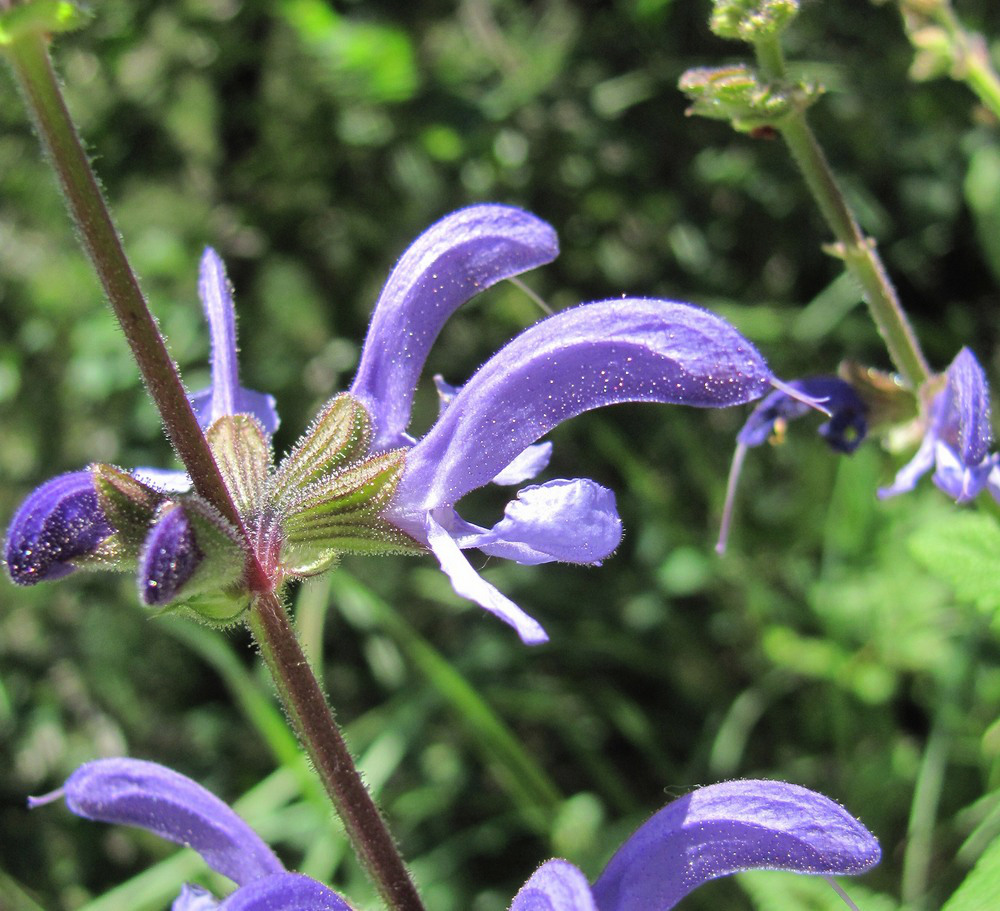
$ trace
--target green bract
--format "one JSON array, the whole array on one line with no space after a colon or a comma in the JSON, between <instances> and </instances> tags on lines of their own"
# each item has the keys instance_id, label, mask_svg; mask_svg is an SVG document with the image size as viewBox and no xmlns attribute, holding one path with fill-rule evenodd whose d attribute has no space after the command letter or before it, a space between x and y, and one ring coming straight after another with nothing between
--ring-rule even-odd
<instances>
[{"instance_id":1,"label":"green bract","mask_svg":"<svg viewBox=\"0 0 1000 911\"><path fill-rule=\"evenodd\" d=\"M734 128L742 132L747 132L766 126L778 126L784 118L806 108L814 102L823 91L818 85L804 83L792 84L764 81L755 69L743 63L727 67L697 68L686 71L679 80L679 87L693 102L687 113L731 122Z\"/></svg>"}]
</instances>

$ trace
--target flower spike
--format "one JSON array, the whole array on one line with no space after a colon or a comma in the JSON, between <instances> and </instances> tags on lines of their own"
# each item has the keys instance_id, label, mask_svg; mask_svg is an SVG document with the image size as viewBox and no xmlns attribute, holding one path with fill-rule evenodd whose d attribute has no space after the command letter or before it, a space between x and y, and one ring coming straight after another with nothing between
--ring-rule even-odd
<instances>
[{"instance_id":1,"label":"flower spike","mask_svg":"<svg viewBox=\"0 0 1000 911\"><path fill-rule=\"evenodd\" d=\"M448 317L476 294L498 282L554 260L559 250L554 229L532 214L513 207L493 204L472 206L450 214L426 230L403 255L391 273L374 310L355 379L350 390L368 409L375 423L374 449L387 449L413 443L405 433L410 417L414 391L429 350Z\"/></svg>"},{"instance_id":2,"label":"flower spike","mask_svg":"<svg viewBox=\"0 0 1000 911\"><path fill-rule=\"evenodd\" d=\"M50 480L32 492L16 513L9 528L5 554L8 572L15 583L25 585L62 578L75 570L74 559L89 556L114 532L101 507L90 469L61 475Z\"/></svg>"}]
</instances>

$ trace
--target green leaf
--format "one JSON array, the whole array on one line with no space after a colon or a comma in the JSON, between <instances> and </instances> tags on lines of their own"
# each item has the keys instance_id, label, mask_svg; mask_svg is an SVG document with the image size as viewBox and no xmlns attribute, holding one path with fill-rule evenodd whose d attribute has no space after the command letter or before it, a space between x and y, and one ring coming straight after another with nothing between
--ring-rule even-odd
<instances>
[{"instance_id":1,"label":"green leaf","mask_svg":"<svg viewBox=\"0 0 1000 911\"><path fill-rule=\"evenodd\" d=\"M960 886L942 908L942 911L982 911L996 906L997 898L1000 893L1000 837L994 839Z\"/></svg>"},{"instance_id":2,"label":"green leaf","mask_svg":"<svg viewBox=\"0 0 1000 911\"><path fill-rule=\"evenodd\" d=\"M985 613L994 614L1000 605L1000 526L994 518L986 514L970 512L957 512L952 516L935 524L922 526L910 539L909 546L915 558L932 574L952 587L959 599L973 604Z\"/></svg>"}]
</instances>

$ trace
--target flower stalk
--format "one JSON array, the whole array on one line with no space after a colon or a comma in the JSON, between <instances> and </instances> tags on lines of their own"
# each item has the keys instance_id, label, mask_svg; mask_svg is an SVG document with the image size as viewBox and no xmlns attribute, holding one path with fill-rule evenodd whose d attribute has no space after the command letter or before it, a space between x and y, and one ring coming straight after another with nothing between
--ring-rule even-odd
<instances>
[{"instance_id":1,"label":"flower stalk","mask_svg":"<svg viewBox=\"0 0 1000 911\"><path fill-rule=\"evenodd\" d=\"M21 32L3 46L46 153L65 196L74 223L137 362L145 384L162 417L163 425L198 494L239 530L247 557L247 585L255 594L248 622L277 685L278 693L342 820L354 850L388 906L395 911L422 911L423 906L394 843L352 759L319 684L305 658L279 598L254 553L247 532L203 432L126 255L55 76L44 33L30 29Z\"/></svg>"},{"instance_id":2,"label":"flower stalk","mask_svg":"<svg viewBox=\"0 0 1000 911\"><path fill-rule=\"evenodd\" d=\"M865 236L841 191L820 145L807 122L804 108L795 108L774 123L787 145L836 241L835 251L860 286L871 314L896 368L911 389L917 390L929 379L931 372L893 286L877 251L874 240ZM765 80L782 81L787 77L778 35L768 35L753 42L757 63Z\"/></svg>"},{"instance_id":3,"label":"flower stalk","mask_svg":"<svg viewBox=\"0 0 1000 911\"><path fill-rule=\"evenodd\" d=\"M394 840L360 776L319 684L300 646L278 595L270 591L259 594L251 604L249 624L293 725L330 797L360 860L374 882L387 906L395 911L423 911L423 905L399 853Z\"/></svg>"}]
</instances>

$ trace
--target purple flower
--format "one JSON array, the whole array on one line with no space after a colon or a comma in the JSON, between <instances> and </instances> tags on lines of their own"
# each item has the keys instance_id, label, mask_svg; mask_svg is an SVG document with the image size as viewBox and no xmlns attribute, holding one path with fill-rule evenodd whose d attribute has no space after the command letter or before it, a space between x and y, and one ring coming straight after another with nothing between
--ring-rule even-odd
<instances>
[{"instance_id":1,"label":"purple flower","mask_svg":"<svg viewBox=\"0 0 1000 911\"><path fill-rule=\"evenodd\" d=\"M783 439L787 423L818 409L829 415L829 419L818 428L818 432L835 451L851 455L867 434L867 406L850 384L836 376L814 376L791 381L774 390L758 403L737 436L737 445L728 481L719 538L715 549L724 554L732 521L736 490L747 450L761 445L769 439Z\"/></svg>"},{"instance_id":2,"label":"purple flower","mask_svg":"<svg viewBox=\"0 0 1000 911\"><path fill-rule=\"evenodd\" d=\"M542 642L548 638L539 624L478 575L461 551L470 548L523 563L559 561L596 565L615 550L623 534L612 492L587 479L559 480L523 489L507 508L503 519L489 530L463 521L454 508L463 496L492 481L521 483L547 464L550 449L532 445L563 420L604 405L642 401L721 407L750 401L763 395L773 378L762 357L750 343L719 317L686 304L637 298L592 303L561 312L528 329L497 353L458 391L439 381L443 411L430 431L415 443L407 433L414 390L429 349L449 314L484 286L554 258L557 244L552 229L527 212L489 204L460 210L429 228L404 255L390 277L376 307L351 392L367 407L375 427L374 447L410 446L396 494L382 516L434 553L456 591L511 624L527 644Z\"/></svg>"},{"instance_id":3,"label":"purple flower","mask_svg":"<svg viewBox=\"0 0 1000 911\"><path fill-rule=\"evenodd\" d=\"M706 786L665 806L627 839L591 887L577 867L563 860L552 860L541 866L515 897L510 911L666 911L699 886L715 878L750 869L768 869L829 876L862 874L880 861L879 844L869 831L837 804L822 795L798 786L777 781L745 780Z\"/></svg>"},{"instance_id":4,"label":"purple flower","mask_svg":"<svg viewBox=\"0 0 1000 911\"><path fill-rule=\"evenodd\" d=\"M984 372L969 348L962 348L947 370L944 388L936 394L930 405L924 436L914 457L900 469L891 485L878 491L880 499L911 491L921 477L934 467L933 483L959 503L971 501L984 489L998 463L998 456L989 453L992 437L989 391Z\"/></svg>"},{"instance_id":5,"label":"purple flower","mask_svg":"<svg viewBox=\"0 0 1000 911\"><path fill-rule=\"evenodd\" d=\"M829 876L858 874L875 865L881 856L878 843L868 830L837 804L816 792L784 782L747 780L722 783L701 788L665 806L627 839L592 886L570 862L554 859L542 865L515 896L510 911L666 911L695 888L712 879L749 869L774 869ZM313 879L286 871L269 847L225 804L192 780L155 763L122 758L91 761L73 773L59 792L28 800L32 808L64 796L71 811L90 820L143 827L162 837L194 848L211 868L233 880L239 888L220 904L203 888L185 885L172 911L285 911L350 911L344 899Z\"/></svg>"},{"instance_id":6,"label":"purple flower","mask_svg":"<svg viewBox=\"0 0 1000 911\"><path fill-rule=\"evenodd\" d=\"M553 259L558 249L554 230L533 215L506 205L478 205L453 213L426 230L398 261L378 301L350 393L331 399L280 467L273 469L269 435L278 424L272 398L239 386L233 299L221 261L211 249L202 258L199 289L212 335L212 386L191 400L247 530L258 562L275 586L334 566L341 553L433 552L457 592L508 622L528 644L547 640L542 627L480 576L461 552L468 548L528 565L552 561L598 565L618 547L623 530L612 491L589 479L560 479L522 488L490 529L466 522L455 509L461 498L490 482L517 486L547 467L552 444L536 442L560 422L591 409L622 402L657 402L719 408L759 399L775 381L758 350L723 319L685 303L627 297L574 307L532 326L499 351L459 390L437 381L443 406L437 422L418 442L407 433L416 385L432 344L451 313L482 289ZM140 489L117 492L142 503L140 527L126 502L111 515L108 489L89 499L93 528L113 532L117 555L138 564L140 594L146 604L163 605L203 594L212 619L233 620L246 603L235 564L240 542L217 516L207 515L182 472L138 469L113 481L121 489L139 481ZM73 547L94 548L96 531L88 531L31 574L19 570L14 581L30 581L72 569ZM9 534L15 550L24 549L35 526L19 513ZM50 497L31 516L58 512ZM214 568L208 568L210 539L218 544ZM125 535L118 521L135 526Z\"/></svg>"},{"instance_id":7,"label":"purple flower","mask_svg":"<svg viewBox=\"0 0 1000 911\"><path fill-rule=\"evenodd\" d=\"M142 827L170 841L195 849L210 868L232 880L239 888L219 904L204 888L186 885L171 907L175 911L352 911L336 893L309 877L287 872L273 852L231 808L192 780L157 763L125 758L95 760L78 768L59 791L40 798L29 798L29 807L36 807L64 796L69 809L79 816L96 821Z\"/></svg>"}]
</instances>

